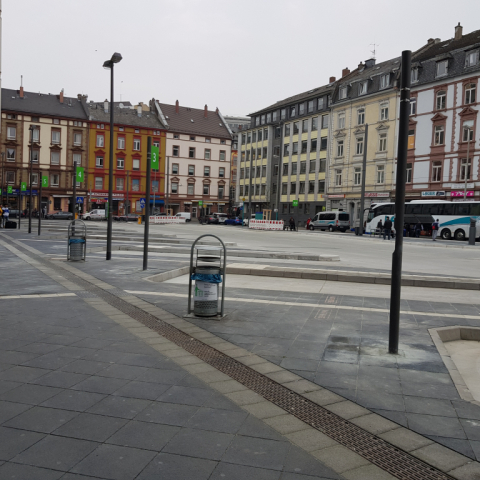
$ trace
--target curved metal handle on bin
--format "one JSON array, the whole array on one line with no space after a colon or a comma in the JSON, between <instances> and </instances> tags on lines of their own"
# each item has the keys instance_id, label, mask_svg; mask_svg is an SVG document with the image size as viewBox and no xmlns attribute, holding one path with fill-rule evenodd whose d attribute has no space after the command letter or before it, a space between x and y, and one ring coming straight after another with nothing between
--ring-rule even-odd
<instances>
[{"instance_id":1,"label":"curved metal handle on bin","mask_svg":"<svg viewBox=\"0 0 480 480\"><path fill-rule=\"evenodd\" d=\"M224 302L225 280L226 258L226 248L224 243L218 236L211 234L206 234L197 238L193 243L191 248L190 261L190 277L189 281L188 304L188 314L192 313L191 305L192 278L191 280L192 273L193 259L194 250L195 246L199 240L205 237L212 237L218 240L221 244L223 248L223 266L221 270L222 280L223 278L222 286L221 313L222 318L224 313Z\"/></svg>"}]
</instances>

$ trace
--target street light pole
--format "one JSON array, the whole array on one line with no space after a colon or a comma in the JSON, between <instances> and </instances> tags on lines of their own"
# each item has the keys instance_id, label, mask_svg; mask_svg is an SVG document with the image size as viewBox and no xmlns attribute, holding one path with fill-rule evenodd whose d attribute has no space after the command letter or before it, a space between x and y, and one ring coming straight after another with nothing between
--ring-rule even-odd
<instances>
[{"instance_id":1,"label":"street light pole","mask_svg":"<svg viewBox=\"0 0 480 480\"><path fill-rule=\"evenodd\" d=\"M42 208L42 172L40 169L38 175L38 180L40 184L39 191L39 195L38 222L38 234L40 237L41 233L41 228Z\"/></svg>"},{"instance_id":2,"label":"street light pole","mask_svg":"<svg viewBox=\"0 0 480 480\"><path fill-rule=\"evenodd\" d=\"M470 144L470 139L471 131L470 126L467 126L466 129L468 137L467 146L467 155L465 169L465 175L464 196L464 201L468 200L467 199L467 182L469 177L468 172L469 174L469 164Z\"/></svg>"},{"instance_id":3,"label":"street light pole","mask_svg":"<svg viewBox=\"0 0 480 480\"><path fill-rule=\"evenodd\" d=\"M361 237L364 233L364 223L363 216L364 218L365 198L366 176L367 149L368 143L368 124L366 124L365 126L364 147L363 156L362 175L361 194L360 213L360 217L359 234Z\"/></svg>"},{"instance_id":4,"label":"street light pole","mask_svg":"<svg viewBox=\"0 0 480 480\"><path fill-rule=\"evenodd\" d=\"M33 165L32 151L33 135L33 131L34 129L32 125L29 127L30 133L30 172L29 177L30 175L29 188L30 188L29 193L29 216L28 231L29 235L31 233L32 215L32 204L33 200L32 191L32 187Z\"/></svg>"},{"instance_id":5,"label":"street light pole","mask_svg":"<svg viewBox=\"0 0 480 480\"><path fill-rule=\"evenodd\" d=\"M112 241L113 199L113 169L114 125L114 64L118 63L123 59L120 53L114 53L110 60L104 62L103 68L110 69L111 73L110 86L110 136L109 159L109 183L108 202L107 237L106 260L111 260Z\"/></svg>"}]
</instances>

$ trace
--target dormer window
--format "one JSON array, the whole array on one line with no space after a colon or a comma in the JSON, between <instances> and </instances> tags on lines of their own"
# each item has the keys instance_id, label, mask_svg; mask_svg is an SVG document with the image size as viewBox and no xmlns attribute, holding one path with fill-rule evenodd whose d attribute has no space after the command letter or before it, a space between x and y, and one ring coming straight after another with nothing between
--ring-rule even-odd
<instances>
[{"instance_id":1,"label":"dormer window","mask_svg":"<svg viewBox=\"0 0 480 480\"><path fill-rule=\"evenodd\" d=\"M290 108L290 118L295 117L296 113L296 108L297 107L293 106L291 107Z\"/></svg>"},{"instance_id":2,"label":"dormer window","mask_svg":"<svg viewBox=\"0 0 480 480\"><path fill-rule=\"evenodd\" d=\"M386 75L381 75L380 80L380 88L382 89L388 87L390 84L390 74L384 74Z\"/></svg>"},{"instance_id":3,"label":"dormer window","mask_svg":"<svg viewBox=\"0 0 480 480\"><path fill-rule=\"evenodd\" d=\"M447 75L448 71L448 60L441 60L443 61L438 61L436 64L436 77L438 77Z\"/></svg>"},{"instance_id":4,"label":"dormer window","mask_svg":"<svg viewBox=\"0 0 480 480\"><path fill-rule=\"evenodd\" d=\"M475 51L466 52L465 65L465 67L471 67L477 65L479 60L479 50L475 50Z\"/></svg>"},{"instance_id":5,"label":"dormer window","mask_svg":"<svg viewBox=\"0 0 480 480\"><path fill-rule=\"evenodd\" d=\"M361 95L363 95L367 93L367 91L368 81L364 81L359 83L359 90L358 94Z\"/></svg>"},{"instance_id":6,"label":"dormer window","mask_svg":"<svg viewBox=\"0 0 480 480\"><path fill-rule=\"evenodd\" d=\"M339 99L346 99L347 97L347 88L346 86L339 88Z\"/></svg>"},{"instance_id":7,"label":"dormer window","mask_svg":"<svg viewBox=\"0 0 480 480\"><path fill-rule=\"evenodd\" d=\"M412 68L411 71L411 83L414 83L418 81L419 71L419 69L417 68Z\"/></svg>"}]
</instances>

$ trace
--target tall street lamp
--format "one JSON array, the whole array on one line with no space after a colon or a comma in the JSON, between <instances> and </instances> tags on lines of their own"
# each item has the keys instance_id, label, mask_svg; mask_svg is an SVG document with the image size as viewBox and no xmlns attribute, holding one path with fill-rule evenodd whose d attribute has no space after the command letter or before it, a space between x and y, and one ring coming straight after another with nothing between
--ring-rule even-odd
<instances>
[{"instance_id":1,"label":"tall street lamp","mask_svg":"<svg viewBox=\"0 0 480 480\"><path fill-rule=\"evenodd\" d=\"M464 172L465 176L464 193L464 201L468 200L467 199L467 191L469 175L471 169L470 168L470 143L473 130L472 128L474 123L473 120L465 121L463 125L464 129L464 133L467 137L467 155L465 168Z\"/></svg>"},{"instance_id":2,"label":"tall street lamp","mask_svg":"<svg viewBox=\"0 0 480 480\"><path fill-rule=\"evenodd\" d=\"M32 153L33 139L33 134L34 128L31 124L29 128L30 132L30 163L29 167L30 167L29 191L29 214L28 231L29 235L31 233L32 219L32 204L33 200L32 193L32 187L33 165L33 157Z\"/></svg>"},{"instance_id":3,"label":"tall street lamp","mask_svg":"<svg viewBox=\"0 0 480 480\"><path fill-rule=\"evenodd\" d=\"M106 260L111 260L112 235L112 223L113 217L112 213L113 201L113 163L114 119L114 64L119 63L122 59L121 53L114 53L111 58L111 59L104 62L103 67L111 70L110 91L110 136L109 159L109 183L108 202L107 235L107 239Z\"/></svg>"}]
</instances>

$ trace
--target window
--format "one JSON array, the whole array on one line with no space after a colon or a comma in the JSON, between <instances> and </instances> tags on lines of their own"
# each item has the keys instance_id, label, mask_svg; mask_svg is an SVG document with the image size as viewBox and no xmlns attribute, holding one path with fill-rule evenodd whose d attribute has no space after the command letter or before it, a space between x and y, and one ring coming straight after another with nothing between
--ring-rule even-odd
<instances>
[{"instance_id":1,"label":"window","mask_svg":"<svg viewBox=\"0 0 480 480\"><path fill-rule=\"evenodd\" d=\"M326 159L320 159L320 161L319 172L321 173L326 171Z\"/></svg>"},{"instance_id":2,"label":"window","mask_svg":"<svg viewBox=\"0 0 480 480\"><path fill-rule=\"evenodd\" d=\"M117 149L125 149L125 137L121 136L118 136L117 139Z\"/></svg>"},{"instance_id":3,"label":"window","mask_svg":"<svg viewBox=\"0 0 480 480\"><path fill-rule=\"evenodd\" d=\"M317 139L315 138L313 139L311 139L311 141L310 152L312 153L316 152L317 146Z\"/></svg>"},{"instance_id":4,"label":"window","mask_svg":"<svg viewBox=\"0 0 480 480\"><path fill-rule=\"evenodd\" d=\"M302 123L302 133L308 132L308 122L310 121L306 120L303 120Z\"/></svg>"},{"instance_id":5,"label":"window","mask_svg":"<svg viewBox=\"0 0 480 480\"><path fill-rule=\"evenodd\" d=\"M57 174L52 174L51 177L51 185L54 186L58 186L59 184L59 177L61 177Z\"/></svg>"},{"instance_id":6,"label":"window","mask_svg":"<svg viewBox=\"0 0 480 480\"><path fill-rule=\"evenodd\" d=\"M247 196L249 195L249 185L245 185L244 187L245 189L244 195Z\"/></svg>"},{"instance_id":7,"label":"window","mask_svg":"<svg viewBox=\"0 0 480 480\"><path fill-rule=\"evenodd\" d=\"M172 166L172 174L177 175L179 174L179 164L175 163L173 163Z\"/></svg>"},{"instance_id":8,"label":"window","mask_svg":"<svg viewBox=\"0 0 480 480\"><path fill-rule=\"evenodd\" d=\"M205 177L209 177L210 175L210 168L209 166L205 166L204 169L204 175Z\"/></svg>"},{"instance_id":9,"label":"window","mask_svg":"<svg viewBox=\"0 0 480 480\"><path fill-rule=\"evenodd\" d=\"M355 154L358 155L362 155L364 150L364 138L363 136L361 137L357 137L356 140L356 150Z\"/></svg>"},{"instance_id":10,"label":"window","mask_svg":"<svg viewBox=\"0 0 480 480\"><path fill-rule=\"evenodd\" d=\"M314 194L315 192L315 180L314 182L313 180L308 182L308 194Z\"/></svg>"},{"instance_id":11,"label":"window","mask_svg":"<svg viewBox=\"0 0 480 480\"><path fill-rule=\"evenodd\" d=\"M408 149L414 149L415 147L415 129L412 129L408 131Z\"/></svg>"},{"instance_id":12,"label":"window","mask_svg":"<svg viewBox=\"0 0 480 480\"><path fill-rule=\"evenodd\" d=\"M281 118L283 121L286 117L286 109L284 108L282 109L281 110Z\"/></svg>"},{"instance_id":13,"label":"window","mask_svg":"<svg viewBox=\"0 0 480 480\"><path fill-rule=\"evenodd\" d=\"M7 161L13 162L15 161L15 157L16 151L14 148L7 148Z\"/></svg>"},{"instance_id":14,"label":"window","mask_svg":"<svg viewBox=\"0 0 480 480\"><path fill-rule=\"evenodd\" d=\"M290 194L296 194L296 184L295 182L290 184Z\"/></svg>"},{"instance_id":15,"label":"window","mask_svg":"<svg viewBox=\"0 0 480 480\"><path fill-rule=\"evenodd\" d=\"M123 132L124 131L124 127L120 126L119 129L119 131ZM80 125L80 122L79 123Z\"/></svg>"},{"instance_id":16,"label":"window","mask_svg":"<svg viewBox=\"0 0 480 480\"><path fill-rule=\"evenodd\" d=\"M262 132L264 132L260 129L259 131L258 129L257 136L257 141L260 142L262 141Z\"/></svg>"},{"instance_id":17,"label":"window","mask_svg":"<svg viewBox=\"0 0 480 480\"><path fill-rule=\"evenodd\" d=\"M362 176L361 167L354 167L354 185L357 186L361 185L361 180Z\"/></svg>"},{"instance_id":18,"label":"window","mask_svg":"<svg viewBox=\"0 0 480 480\"><path fill-rule=\"evenodd\" d=\"M249 132L247 138L247 143L251 143L252 138L251 133L252 132Z\"/></svg>"},{"instance_id":19,"label":"window","mask_svg":"<svg viewBox=\"0 0 480 480\"><path fill-rule=\"evenodd\" d=\"M288 123L286 124L285 125L285 137L290 136L290 124Z\"/></svg>"},{"instance_id":20,"label":"window","mask_svg":"<svg viewBox=\"0 0 480 480\"><path fill-rule=\"evenodd\" d=\"M445 109L446 105L446 93L444 90L440 90L442 91L437 92L436 99L436 109L438 110Z\"/></svg>"},{"instance_id":21,"label":"window","mask_svg":"<svg viewBox=\"0 0 480 480\"><path fill-rule=\"evenodd\" d=\"M259 159L263 158L262 157L262 150L261 148L257 148L256 158Z\"/></svg>"},{"instance_id":22,"label":"window","mask_svg":"<svg viewBox=\"0 0 480 480\"><path fill-rule=\"evenodd\" d=\"M190 141L195 141L195 136L191 136L189 137Z\"/></svg>"},{"instance_id":23,"label":"window","mask_svg":"<svg viewBox=\"0 0 480 480\"><path fill-rule=\"evenodd\" d=\"M295 117L296 113L296 108L297 107L293 106L291 107L290 108L290 118Z\"/></svg>"},{"instance_id":24,"label":"window","mask_svg":"<svg viewBox=\"0 0 480 480\"><path fill-rule=\"evenodd\" d=\"M316 162L315 160L311 160L310 162L309 169L309 173L315 173L316 167Z\"/></svg>"},{"instance_id":25,"label":"window","mask_svg":"<svg viewBox=\"0 0 480 480\"><path fill-rule=\"evenodd\" d=\"M189 150L189 158L195 158L195 147L190 147Z\"/></svg>"},{"instance_id":26,"label":"window","mask_svg":"<svg viewBox=\"0 0 480 480\"><path fill-rule=\"evenodd\" d=\"M338 115L338 129L344 129L345 127L345 113L344 115L343 113Z\"/></svg>"},{"instance_id":27,"label":"window","mask_svg":"<svg viewBox=\"0 0 480 480\"><path fill-rule=\"evenodd\" d=\"M246 142L246 134L242 134L241 138L242 140L242 141L243 146Z\"/></svg>"},{"instance_id":28,"label":"window","mask_svg":"<svg viewBox=\"0 0 480 480\"><path fill-rule=\"evenodd\" d=\"M303 115L305 110L305 104L303 103L302 102L299 106L299 115Z\"/></svg>"},{"instance_id":29,"label":"window","mask_svg":"<svg viewBox=\"0 0 480 480\"><path fill-rule=\"evenodd\" d=\"M205 195L209 195L210 185L208 184L204 184L203 187L203 194Z\"/></svg>"},{"instance_id":30,"label":"window","mask_svg":"<svg viewBox=\"0 0 480 480\"><path fill-rule=\"evenodd\" d=\"M316 131L318 128L318 117L313 117L311 121L312 122L311 126L311 130L314 131Z\"/></svg>"},{"instance_id":31,"label":"window","mask_svg":"<svg viewBox=\"0 0 480 480\"><path fill-rule=\"evenodd\" d=\"M39 159L39 150L33 149L31 151L31 159L32 163L38 163Z\"/></svg>"},{"instance_id":32,"label":"window","mask_svg":"<svg viewBox=\"0 0 480 480\"><path fill-rule=\"evenodd\" d=\"M284 147L284 156L289 156L289 144L285 144Z\"/></svg>"},{"instance_id":33,"label":"window","mask_svg":"<svg viewBox=\"0 0 480 480\"><path fill-rule=\"evenodd\" d=\"M31 180L32 185L38 185L38 173L32 173Z\"/></svg>"},{"instance_id":34,"label":"window","mask_svg":"<svg viewBox=\"0 0 480 480\"><path fill-rule=\"evenodd\" d=\"M407 163L406 170L406 183L412 183L412 163Z\"/></svg>"},{"instance_id":35,"label":"window","mask_svg":"<svg viewBox=\"0 0 480 480\"><path fill-rule=\"evenodd\" d=\"M283 183L282 186L282 195L287 195L288 193L288 189L287 191L288 185L287 183Z\"/></svg>"},{"instance_id":36,"label":"window","mask_svg":"<svg viewBox=\"0 0 480 480\"><path fill-rule=\"evenodd\" d=\"M471 176L471 158L468 159L468 163L466 158L462 159L461 158L460 173L460 180L465 181L465 179L470 180Z\"/></svg>"},{"instance_id":37,"label":"window","mask_svg":"<svg viewBox=\"0 0 480 480\"><path fill-rule=\"evenodd\" d=\"M293 134L295 135L299 133L299 122L294 122L293 125Z\"/></svg>"},{"instance_id":38,"label":"window","mask_svg":"<svg viewBox=\"0 0 480 480\"><path fill-rule=\"evenodd\" d=\"M377 165L376 170L376 183L379 184L383 184L385 180L385 166L383 165Z\"/></svg>"},{"instance_id":39,"label":"window","mask_svg":"<svg viewBox=\"0 0 480 480\"><path fill-rule=\"evenodd\" d=\"M278 113L278 111L274 111L273 113L272 111L272 121L275 122L277 121Z\"/></svg>"},{"instance_id":40,"label":"window","mask_svg":"<svg viewBox=\"0 0 480 480\"><path fill-rule=\"evenodd\" d=\"M220 150L219 156L219 160L221 161L225 161L226 157L226 151L224 150Z\"/></svg>"},{"instance_id":41,"label":"window","mask_svg":"<svg viewBox=\"0 0 480 480\"><path fill-rule=\"evenodd\" d=\"M180 139L179 134L173 134L173 138L175 139L179 139L179 137Z\"/></svg>"},{"instance_id":42,"label":"window","mask_svg":"<svg viewBox=\"0 0 480 480\"><path fill-rule=\"evenodd\" d=\"M341 169L337 169L336 171L335 169L335 185L337 186L341 186L342 184L342 171Z\"/></svg>"},{"instance_id":43,"label":"window","mask_svg":"<svg viewBox=\"0 0 480 480\"><path fill-rule=\"evenodd\" d=\"M359 88L358 93L359 95L363 95L367 93L368 81L367 79L366 81L359 82Z\"/></svg>"},{"instance_id":44,"label":"window","mask_svg":"<svg viewBox=\"0 0 480 480\"><path fill-rule=\"evenodd\" d=\"M277 164L274 164L274 171L273 175L276 176L279 174L279 164L275 163Z\"/></svg>"},{"instance_id":45,"label":"window","mask_svg":"<svg viewBox=\"0 0 480 480\"><path fill-rule=\"evenodd\" d=\"M119 191L123 191L124 189L124 178L116 178L116 190Z\"/></svg>"},{"instance_id":46,"label":"window","mask_svg":"<svg viewBox=\"0 0 480 480\"><path fill-rule=\"evenodd\" d=\"M195 166L193 165L189 165L188 168L188 175L190 176L194 176L195 174Z\"/></svg>"},{"instance_id":47,"label":"window","mask_svg":"<svg viewBox=\"0 0 480 480\"><path fill-rule=\"evenodd\" d=\"M267 140L268 138L268 130L266 127L263 132L264 140Z\"/></svg>"},{"instance_id":48,"label":"window","mask_svg":"<svg viewBox=\"0 0 480 480\"><path fill-rule=\"evenodd\" d=\"M219 199L223 199L224 197L224 185L219 185L218 188L218 197Z\"/></svg>"},{"instance_id":49,"label":"window","mask_svg":"<svg viewBox=\"0 0 480 480\"><path fill-rule=\"evenodd\" d=\"M271 123L272 114L271 113L267 113L266 117L266 121L267 123Z\"/></svg>"},{"instance_id":50,"label":"window","mask_svg":"<svg viewBox=\"0 0 480 480\"><path fill-rule=\"evenodd\" d=\"M327 128L328 128L329 119L329 115L328 114L326 115L322 115L322 129Z\"/></svg>"},{"instance_id":51,"label":"window","mask_svg":"<svg viewBox=\"0 0 480 480\"><path fill-rule=\"evenodd\" d=\"M157 192L159 191L159 182L158 180L154 180L151 182L152 188L152 192L158 193Z\"/></svg>"},{"instance_id":52,"label":"window","mask_svg":"<svg viewBox=\"0 0 480 480\"><path fill-rule=\"evenodd\" d=\"M97 133L96 140L96 147L99 147L103 148L104 146L104 135L98 135ZM53 134L54 132L52 130L52 143L59 143L53 141Z\"/></svg>"},{"instance_id":53,"label":"window","mask_svg":"<svg viewBox=\"0 0 480 480\"><path fill-rule=\"evenodd\" d=\"M211 149L205 149L204 156L204 157L206 160L210 160L211 158ZM193 158L192 156L189 157Z\"/></svg>"},{"instance_id":54,"label":"window","mask_svg":"<svg viewBox=\"0 0 480 480\"><path fill-rule=\"evenodd\" d=\"M326 107L325 106L324 97L319 97L317 101L317 109L320 110L321 110Z\"/></svg>"},{"instance_id":55,"label":"window","mask_svg":"<svg viewBox=\"0 0 480 480\"><path fill-rule=\"evenodd\" d=\"M411 69L411 83L414 83L418 81L419 75L419 69L415 67Z\"/></svg>"},{"instance_id":56,"label":"window","mask_svg":"<svg viewBox=\"0 0 480 480\"><path fill-rule=\"evenodd\" d=\"M300 164L300 174L305 174L306 172L306 161L301 161Z\"/></svg>"},{"instance_id":57,"label":"window","mask_svg":"<svg viewBox=\"0 0 480 480\"><path fill-rule=\"evenodd\" d=\"M344 141L342 140L338 140L337 143L337 157L343 157L344 153Z\"/></svg>"},{"instance_id":58,"label":"window","mask_svg":"<svg viewBox=\"0 0 480 480\"><path fill-rule=\"evenodd\" d=\"M74 132L74 140L73 142L75 146L81 146L82 142L82 133L76 132ZM34 142L38 142L39 140L38 135L39 137L39 129L35 129L33 132L33 140Z\"/></svg>"},{"instance_id":59,"label":"window","mask_svg":"<svg viewBox=\"0 0 480 480\"><path fill-rule=\"evenodd\" d=\"M179 148L181 147L177 146L173 146L172 149L172 156L177 157L179 156Z\"/></svg>"},{"instance_id":60,"label":"window","mask_svg":"<svg viewBox=\"0 0 480 480\"><path fill-rule=\"evenodd\" d=\"M307 140L305 140L301 142L301 152L302 154L307 152L308 143Z\"/></svg>"},{"instance_id":61,"label":"window","mask_svg":"<svg viewBox=\"0 0 480 480\"><path fill-rule=\"evenodd\" d=\"M15 172L13 171L7 171L6 177L8 185L9 184L14 184L15 182Z\"/></svg>"},{"instance_id":62,"label":"window","mask_svg":"<svg viewBox=\"0 0 480 480\"><path fill-rule=\"evenodd\" d=\"M178 182L172 182L171 185L171 193L173 194L177 194L178 192Z\"/></svg>"},{"instance_id":63,"label":"window","mask_svg":"<svg viewBox=\"0 0 480 480\"><path fill-rule=\"evenodd\" d=\"M298 142L293 142L292 147L292 155L298 154Z\"/></svg>"},{"instance_id":64,"label":"window","mask_svg":"<svg viewBox=\"0 0 480 480\"><path fill-rule=\"evenodd\" d=\"M444 126L435 126L434 133L434 144L437 145L443 145L444 143Z\"/></svg>"},{"instance_id":65,"label":"window","mask_svg":"<svg viewBox=\"0 0 480 480\"><path fill-rule=\"evenodd\" d=\"M442 162L440 161L434 161L432 165L432 182L440 182L442 179Z\"/></svg>"},{"instance_id":66,"label":"window","mask_svg":"<svg viewBox=\"0 0 480 480\"><path fill-rule=\"evenodd\" d=\"M78 153L74 153L73 156L73 162L76 163L77 166L81 166L82 164L82 154Z\"/></svg>"},{"instance_id":67,"label":"window","mask_svg":"<svg viewBox=\"0 0 480 480\"><path fill-rule=\"evenodd\" d=\"M32 129L31 140L34 143L38 143L40 139L39 137L40 131L41 130L37 127L36 127ZM81 133L80 136L80 143L75 143L76 141L76 135L78 135L76 132L74 135L74 145L81 145Z\"/></svg>"},{"instance_id":68,"label":"window","mask_svg":"<svg viewBox=\"0 0 480 480\"><path fill-rule=\"evenodd\" d=\"M410 115L416 115L417 99L416 97L412 97L410 100Z\"/></svg>"},{"instance_id":69,"label":"window","mask_svg":"<svg viewBox=\"0 0 480 480\"><path fill-rule=\"evenodd\" d=\"M363 125L365 122L365 109L363 108L361 108L357 110L357 124L359 125Z\"/></svg>"},{"instance_id":70,"label":"window","mask_svg":"<svg viewBox=\"0 0 480 480\"><path fill-rule=\"evenodd\" d=\"M388 105L382 105L380 108L380 119L381 121L388 120L389 116L389 109Z\"/></svg>"},{"instance_id":71,"label":"window","mask_svg":"<svg viewBox=\"0 0 480 480\"><path fill-rule=\"evenodd\" d=\"M470 126L468 126L464 125L463 130L463 138L462 136L463 142L473 141L473 128Z\"/></svg>"},{"instance_id":72,"label":"window","mask_svg":"<svg viewBox=\"0 0 480 480\"><path fill-rule=\"evenodd\" d=\"M320 150L327 150L327 137L321 137L320 144Z\"/></svg>"},{"instance_id":73,"label":"window","mask_svg":"<svg viewBox=\"0 0 480 480\"><path fill-rule=\"evenodd\" d=\"M117 158L117 169L124 169L124 158Z\"/></svg>"},{"instance_id":74,"label":"window","mask_svg":"<svg viewBox=\"0 0 480 480\"><path fill-rule=\"evenodd\" d=\"M260 193L260 186L261 185L257 184L255 186L255 194L257 197Z\"/></svg>"},{"instance_id":75,"label":"window","mask_svg":"<svg viewBox=\"0 0 480 480\"><path fill-rule=\"evenodd\" d=\"M219 176L220 178L224 178L225 176L225 169L224 167L220 167L219 170Z\"/></svg>"},{"instance_id":76,"label":"window","mask_svg":"<svg viewBox=\"0 0 480 480\"><path fill-rule=\"evenodd\" d=\"M387 149L387 135L386 133L382 133L380 134L379 135L379 152L385 152Z\"/></svg>"},{"instance_id":77,"label":"window","mask_svg":"<svg viewBox=\"0 0 480 480\"><path fill-rule=\"evenodd\" d=\"M346 87L341 87L339 90L339 98L340 100L348 98L347 97L347 87L345 86Z\"/></svg>"},{"instance_id":78,"label":"window","mask_svg":"<svg viewBox=\"0 0 480 480\"><path fill-rule=\"evenodd\" d=\"M205 143L211 143L211 138L206 137L205 139Z\"/></svg>"},{"instance_id":79,"label":"window","mask_svg":"<svg viewBox=\"0 0 480 480\"><path fill-rule=\"evenodd\" d=\"M308 113L309 113L313 112L314 108L314 100L309 100L311 101L308 101L307 109Z\"/></svg>"},{"instance_id":80,"label":"window","mask_svg":"<svg viewBox=\"0 0 480 480\"><path fill-rule=\"evenodd\" d=\"M254 144L257 140L257 132L255 131L253 132L252 133L252 141Z\"/></svg>"},{"instance_id":81,"label":"window","mask_svg":"<svg viewBox=\"0 0 480 480\"><path fill-rule=\"evenodd\" d=\"M132 179L132 191L139 191L140 189L140 180L138 179Z\"/></svg>"},{"instance_id":82,"label":"window","mask_svg":"<svg viewBox=\"0 0 480 480\"><path fill-rule=\"evenodd\" d=\"M303 181L301 182L299 182L299 194L305 194L305 182Z\"/></svg>"},{"instance_id":83,"label":"window","mask_svg":"<svg viewBox=\"0 0 480 480\"><path fill-rule=\"evenodd\" d=\"M479 52L480 51L477 50L469 52L466 53L465 62L465 67L469 67L477 65L479 58Z\"/></svg>"},{"instance_id":84,"label":"window","mask_svg":"<svg viewBox=\"0 0 480 480\"><path fill-rule=\"evenodd\" d=\"M298 171L298 164L296 161L292 163L291 174L293 175L297 175Z\"/></svg>"},{"instance_id":85,"label":"window","mask_svg":"<svg viewBox=\"0 0 480 480\"><path fill-rule=\"evenodd\" d=\"M190 195L194 195L194 185L193 183L189 183L187 186L187 194Z\"/></svg>"},{"instance_id":86,"label":"window","mask_svg":"<svg viewBox=\"0 0 480 480\"><path fill-rule=\"evenodd\" d=\"M263 147L262 159L263 158L267 158L267 147Z\"/></svg>"},{"instance_id":87,"label":"window","mask_svg":"<svg viewBox=\"0 0 480 480\"><path fill-rule=\"evenodd\" d=\"M274 183L272 185L272 195L275 195L277 192L277 185L278 184Z\"/></svg>"},{"instance_id":88,"label":"window","mask_svg":"<svg viewBox=\"0 0 480 480\"><path fill-rule=\"evenodd\" d=\"M51 135L51 143L54 144L60 144L60 131L56 130L52 130Z\"/></svg>"},{"instance_id":89,"label":"window","mask_svg":"<svg viewBox=\"0 0 480 480\"><path fill-rule=\"evenodd\" d=\"M288 163L284 163L283 166L282 175L284 176L288 175Z\"/></svg>"},{"instance_id":90,"label":"window","mask_svg":"<svg viewBox=\"0 0 480 480\"><path fill-rule=\"evenodd\" d=\"M475 103L476 99L476 85L473 83L465 86L465 104L468 104Z\"/></svg>"},{"instance_id":91,"label":"window","mask_svg":"<svg viewBox=\"0 0 480 480\"><path fill-rule=\"evenodd\" d=\"M135 151L139 151L141 150L141 146L140 139L134 139L133 144L133 150Z\"/></svg>"},{"instance_id":92,"label":"window","mask_svg":"<svg viewBox=\"0 0 480 480\"><path fill-rule=\"evenodd\" d=\"M265 179L266 175L266 165L265 165L263 166L262 167L262 177L264 177Z\"/></svg>"},{"instance_id":93,"label":"window","mask_svg":"<svg viewBox=\"0 0 480 480\"><path fill-rule=\"evenodd\" d=\"M140 170L140 159L133 159L132 166L133 166L133 170L138 170L136 171Z\"/></svg>"},{"instance_id":94,"label":"window","mask_svg":"<svg viewBox=\"0 0 480 480\"><path fill-rule=\"evenodd\" d=\"M447 75L448 71L448 60L445 60L437 62L436 67L436 75L437 77Z\"/></svg>"},{"instance_id":95,"label":"window","mask_svg":"<svg viewBox=\"0 0 480 480\"><path fill-rule=\"evenodd\" d=\"M58 152L52 151L51 154L51 164L54 165L59 165L60 163L60 153Z\"/></svg>"},{"instance_id":96,"label":"window","mask_svg":"<svg viewBox=\"0 0 480 480\"><path fill-rule=\"evenodd\" d=\"M390 74L380 75L380 88L382 89L388 87L390 84Z\"/></svg>"}]
</instances>

